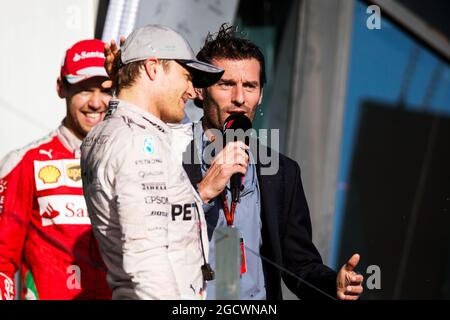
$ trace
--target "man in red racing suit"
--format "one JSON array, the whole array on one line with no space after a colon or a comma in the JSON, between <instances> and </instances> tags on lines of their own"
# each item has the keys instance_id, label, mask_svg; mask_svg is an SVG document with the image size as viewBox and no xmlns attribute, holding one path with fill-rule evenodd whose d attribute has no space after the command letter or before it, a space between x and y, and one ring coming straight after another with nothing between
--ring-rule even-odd
<instances>
[{"instance_id":1,"label":"man in red racing suit","mask_svg":"<svg viewBox=\"0 0 450 320\"><path fill-rule=\"evenodd\" d=\"M111 292L106 283L106 270L98 251L97 243L92 231L82 191L81 169L79 160L81 140L94 125L103 119L110 98L109 89L101 87L106 75L104 68L103 42L97 40L85 40L77 43L67 51L58 84L59 96L66 99L67 114L61 125L46 137L8 155L0 162L0 299L14 299L15 295L14 273L22 266L29 270L33 278L38 299L111 299Z\"/></svg>"}]
</instances>

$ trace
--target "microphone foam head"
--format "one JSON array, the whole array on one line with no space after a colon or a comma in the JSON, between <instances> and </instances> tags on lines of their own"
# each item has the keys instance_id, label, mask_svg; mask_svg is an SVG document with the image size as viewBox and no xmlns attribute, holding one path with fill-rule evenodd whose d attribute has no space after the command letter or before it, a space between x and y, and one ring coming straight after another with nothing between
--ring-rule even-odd
<instances>
[{"instance_id":1,"label":"microphone foam head","mask_svg":"<svg viewBox=\"0 0 450 320\"><path fill-rule=\"evenodd\" d=\"M238 113L234 113L229 116L225 121L223 127L223 133L227 130L232 129L236 130L237 129L241 129L245 131L252 128L252 124L250 119L246 116L243 114Z\"/></svg>"}]
</instances>

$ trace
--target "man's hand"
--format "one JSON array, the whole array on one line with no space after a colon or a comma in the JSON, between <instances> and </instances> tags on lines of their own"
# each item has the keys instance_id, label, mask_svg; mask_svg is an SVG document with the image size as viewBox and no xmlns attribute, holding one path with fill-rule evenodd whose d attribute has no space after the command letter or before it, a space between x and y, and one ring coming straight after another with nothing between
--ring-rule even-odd
<instances>
[{"instance_id":1,"label":"man's hand","mask_svg":"<svg viewBox=\"0 0 450 320\"><path fill-rule=\"evenodd\" d=\"M104 48L105 59L104 66L111 80L104 81L102 85L108 87L112 87L116 82L118 70L117 66L114 62L119 50L115 40L111 40L111 44L105 43ZM122 46L125 41L125 37L120 35L120 46Z\"/></svg>"},{"instance_id":2,"label":"man's hand","mask_svg":"<svg viewBox=\"0 0 450 320\"><path fill-rule=\"evenodd\" d=\"M357 300L363 291L362 283L364 278L363 276L358 274L353 271L356 267L360 259L359 254L354 254L348 261L340 270L337 276L337 295L338 299L343 300Z\"/></svg>"},{"instance_id":3,"label":"man's hand","mask_svg":"<svg viewBox=\"0 0 450 320\"><path fill-rule=\"evenodd\" d=\"M245 175L248 167L249 157L245 151L249 148L242 142L238 141L234 142L228 143L222 150L213 160L210 167L201 182L197 185L200 196L204 202L208 202L222 192L233 174L238 173Z\"/></svg>"}]
</instances>

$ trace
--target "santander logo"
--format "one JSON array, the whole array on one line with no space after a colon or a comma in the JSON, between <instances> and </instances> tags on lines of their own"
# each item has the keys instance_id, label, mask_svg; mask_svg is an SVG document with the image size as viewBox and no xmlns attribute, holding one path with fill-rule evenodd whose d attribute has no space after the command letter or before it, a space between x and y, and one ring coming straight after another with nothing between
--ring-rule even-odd
<instances>
[{"instance_id":1,"label":"santander logo","mask_svg":"<svg viewBox=\"0 0 450 320\"><path fill-rule=\"evenodd\" d=\"M55 210L51 204L49 202L48 204L45 211L42 213L42 217L50 219L52 219L60 215L59 211Z\"/></svg>"},{"instance_id":2,"label":"santander logo","mask_svg":"<svg viewBox=\"0 0 450 320\"><path fill-rule=\"evenodd\" d=\"M90 224L90 221L83 195L51 195L53 196L38 197L39 208L40 214L42 218L42 226L74 224Z\"/></svg>"},{"instance_id":3,"label":"santander logo","mask_svg":"<svg viewBox=\"0 0 450 320\"><path fill-rule=\"evenodd\" d=\"M90 58L105 58L105 56L103 52L95 51L90 52L82 51L80 54L76 53L75 54L73 58L74 63L75 62L79 62L78 61Z\"/></svg>"}]
</instances>

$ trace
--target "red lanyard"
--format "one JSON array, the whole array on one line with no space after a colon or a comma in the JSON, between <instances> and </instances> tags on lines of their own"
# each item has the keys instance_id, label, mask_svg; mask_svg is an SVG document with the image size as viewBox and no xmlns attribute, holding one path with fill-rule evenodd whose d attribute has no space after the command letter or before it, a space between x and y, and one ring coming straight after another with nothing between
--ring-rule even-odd
<instances>
[{"instance_id":1,"label":"red lanyard","mask_svg":"<svg viewBox=\"0 0 450 320\"><path fill-rule=\"evenodd\" d=\"M226 195L226 191L223 191L221 194L221 198L223 203L223 207L228 227L229 226L233 226L234 222L234 216L236 207L236 203L234 202L231 203L231 210L230 212Z\"/></svg>"},{"instance_id":2,"label":"red lanyard","mask_svg":"<svg viewBox=\"0 0 450 320\"><path fill-rule=\"evenodd\" d=\"M231 212L229 209L228 203L226 195L226 191L225 190L222 194L221 192L221 198L223 203L223 207L228 227L229 226L233 226L234 220L234 215L237 203L232 201L231 206ZM241 235L240 240L241 258L241 262L240 273L242 277L242 274L246 273L247 268L246 266L246 262L245 249L244 240Z\"/></svg>"}]
</instances>

